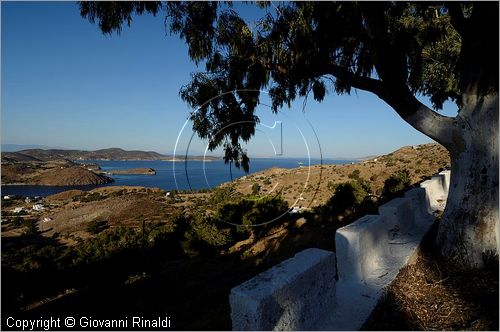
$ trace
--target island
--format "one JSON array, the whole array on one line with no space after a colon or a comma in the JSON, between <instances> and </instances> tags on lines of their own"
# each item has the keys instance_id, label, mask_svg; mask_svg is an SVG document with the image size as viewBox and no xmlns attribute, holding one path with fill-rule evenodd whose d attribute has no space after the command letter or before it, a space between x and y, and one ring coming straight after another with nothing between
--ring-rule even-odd
<instances>
[{"instance_id":1,"label":"island","mask_svg":"<svg viewBox=\"0 0 500 332\"><path fill-rule=\"evenodd\" d=\"M130 168L132 169L116 170L111 170L104 172L105 174L116 175L156 175L156 170L152 168Z\"/></svg>"}]
</instances>

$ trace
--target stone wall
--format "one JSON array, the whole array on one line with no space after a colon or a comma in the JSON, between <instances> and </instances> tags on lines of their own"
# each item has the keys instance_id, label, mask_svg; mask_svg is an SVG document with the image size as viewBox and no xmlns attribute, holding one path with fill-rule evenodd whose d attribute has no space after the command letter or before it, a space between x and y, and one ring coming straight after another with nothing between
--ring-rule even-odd
<instances>
[{"instance_id":1,"label":"stone wall","mask_svg":"<svg viewBox=\"0 0 500 332\"><path fill-rule=\"evenodd\" d=\"M422 238L435 220L435 214L444 209L448 193L450 172L444 171L421 183L419 188L414 188L405 193L404 197L394 199L379 207L379 215L367 215L336 231L336 253L313 248L304 250L291 258L248 281L232 289L230 294L231 316L233 330L355 330L360 328L375 306L387 285L393 280L415 251Z\"/></svg>"}]
</instances>

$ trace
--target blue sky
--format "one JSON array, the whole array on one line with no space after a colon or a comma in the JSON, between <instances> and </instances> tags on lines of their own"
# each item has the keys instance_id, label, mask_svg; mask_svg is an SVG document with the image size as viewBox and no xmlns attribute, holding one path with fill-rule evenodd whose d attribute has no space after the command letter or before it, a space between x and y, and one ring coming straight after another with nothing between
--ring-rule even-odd
<instances>
[{"instance_id":1,"label":"blue sky","mask_svg":"<svg viewBox=\"0 0 500 332\"><path fill-rule=\"evenodd\" d=\"M162 153L173 152L177 138L190 110L178 95L180 87L189 82L190 76L197 68L188 58L186 45L175 35L165 34L162 15L155 17L149 15L135 18L130 29L125 27L120 35L104 36L98 27L81 18L76 4L71 2L2 2L2 48L2 125L1 144L37 144L55 147L83 149L89 150L112 147L157 151ZM305 156L308 146L312 157L316 157L320 151L313 132L317 135L323 157L355 157L387 153L405 145L421 144L432 141L408 125L387 105L369 93L358 91L348 96L340 96L330 93L322 103L315 102L310 98L303 114L301 100L297 100L290 110L284 109L280 115L273 116L263 104L258 112L264 124L272 125L277 120L283 122L283 146L286 156ZM277 142L276 132L262 126L257 136L247 147L250 155L261 156L273 155L267 140ZM191 133L189 123L179 139L178 151L186 149ZM206 143L195 138L189 152L195 154L203 153ZM456 115L456 105L447 103L442 114ZM245 10L245 15L252 15L255 11L239 4L236 8Z\"/></svg>"}]
</instances>

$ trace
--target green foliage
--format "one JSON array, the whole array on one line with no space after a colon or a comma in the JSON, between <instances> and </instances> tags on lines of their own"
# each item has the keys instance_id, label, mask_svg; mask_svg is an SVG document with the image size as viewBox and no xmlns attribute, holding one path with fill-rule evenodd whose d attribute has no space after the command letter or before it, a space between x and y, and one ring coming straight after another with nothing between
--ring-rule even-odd
<instances>
[{"instance_id":1,"label":"green foliage","mask_svg":"<svg viewBox=\"0 0 500 332\"><path fill-rule=\"evenodd\" d=\"M241 223L243 225L257 225L272 221L274 219L279 217L285 213L288 209L288 204L280 197L271 197L267 196L254 202L250 209L246 210L243 215Z\"/></svg>"},{"instance_id":2,"label":"green foliage","mask_svg":"<svg viewBox=\"0 0 500 332\"><path fill-rule=\"evenodd\" d=\"M106 197L96 192L90 192L78 197L77 199L78 199L82 202L89 202L98 201L103 199Z\"/></svg>"},{"instance_id":3,"label":"green foliage","mask_svg":"<svg viewBox=\"0 0 500 332\"><path fill-rule=\"evenodd\" d=\"M356 181L352 181L350 182L342 183L338 185L336 189L334 194L327 204L327 206L331 206L334 212L339 213L343 213L348 210L350 210L361 204L368 193L364 187Z\"/></svg>"},{"instance_id":4,"label":"green foliage","mask_svg":"<svg viewBox=\"0 0 500 332\"><path fill-rule=\"evenodd\" d=\"M217 223L214 219L198 214L197 215L189 217L187 221L187 227L182 239L181 244L182 251L189 256L212 253L214 250L228 246L233 242L229 225Z\"/></svg>"},{"instance_id":5,"label":"green foliage","mask_svg":"<svg viewBox=\"0 0 500 332\"><path fill-rule=\"evenodd\" d=\"M107 221L105 220L93 220L88 223L86 227L86 231L92 234L97 234L110 227Z\"/></svg>"},{"instance_id":6,"label":"green foliage","mask_svg":"<svg viewBox=\"0 0 500 332\"><path fill-rule=\"evenodd\" d=\"M7 266L15 270L22 272L28 272L44 268L53 264L59 255L58 249L51 245L37 244L30 244L19 249L11 251L2 250L2 267Z\"/></svg>"},{"instance_id":7,"label":"green foliage","mask_svg":"<svg viewBox=\"0 0 500 332\"><path fill-rule=\"evenodd\" d=\"M215 224L213 219L197 215L193 220L191 224L191 229L197 239L204 242L209 245L215 247L221 247L231 243L230 228L226 225L221 226Z\"/></svg>"},{"instance_id":8,"label":"green foliage","mask_svg":"<svg viewBox=\"0 0 500 332\"><path fill-rule=\"evenodd\" d=\"M217 187L217 188L213 190L212 194L210 197L209 202L216 205L226 203L231 201L237 198L237 194L233 188L229 187Z\"/></svg>"},{"instance_id":9,"label":"green foliage","mask_svg":"<svg viewBox=\"0 0 500 332\"><path fill-rule=\"evenodd\" d=\"M29 219L23 219L22 222L22 226L25 227L25 231L24 231L23 235L28 236L32 235L36 235L38 232L38 228L35 220Z\"/></svg>"},{"instance_id":10,"label":"green foliage","mask_svg":"<svg viewBox=\"0 0 500 332\"><path fill-rule=\"evenodd\" d=\"M314 209L315 219L320 222L333 222L338 220L349 221L349 220L353 221L355 218L367 213L373 213L372 202L366 199L369 194L366 186L356 181L351 181L337 184L334 193L327 203Z\"/></svg>"},{"instance_id":11,"label":"green foliage","mask_svg":"<svg viewBox=\"0 0 500 332\"><path fill-rule=\"evenodd\" d=\"M384 181L384 186L382 192L382 196L386 198L390 198L400 196L411 186L411 181L410 172L406 169L396 172Z\"/></svg>"},{"instance_id":12,"label":"green foliage","mask_svg":"<svg viewBox=\"0 0 500 332\"><path fill-rule=\"evenodd\" d=\"M357 181L362 187L366 193L370 194L371 192L372 194L372 190L369 182L362 178L358 178Z\"/></svg>"},{"instance_id":13,"label":"green foliage","mask_svg":"<svg viewBox=\"0 0 500 332\"><path fill-rule=\"evenodd\" d=\"M104 260L123 251L142 247L142 234L134 229L126 227L119 227L103 231L94 238L88 239L66 252L62 259L63 260L69 260L70 265L89 264L99 262Z\"/></svg>"},{"instance_id":14,"label":"green foliage","mask_svg":"<svg viewBox=\"0 0 500 332\"><path fill-rule=\"evenodd\" d=\"M338 185L338 184L335 183L331 181L328 181L327 186L328 190L331 190L329 191L334 192Z\"/></svg>"},{"instance_id":15,"label":"green foliage","mask_svg":"<svg viewBox=\"0 0 500 332\"><path fill-rule=\"evenodd\" d=\"M6 200L2 199L1 202L2 207L4 208L12 206L14 204L14 200L12 199Z\"/></svg>"},{"instance_id":16,"label":"green foliage","mask_svg":"<svg viewBox=\"0 0 500 332\"><path fill-rule=\"evenodd\" d=\"M255 200L243 199L237 202L228 203L221 206L214 217L214 219L221 223L231 225L236 225L236 229L232 228L235 232L234 236L238 238L250 235L253 231L262 232L268 228L274 226L275 222L267 224L267 222L271 221L283 215L288 209L288 204L280 196L276 197L265 196Z\"/></svg>"},{"instance_id":17,"label":"green foliage","mask_svg":"<svg viewBox=\"0 0 500 332\"><path fill-rule=\"evenodd\" d=\"M271 183L271 181L270 180L266 178L263 182L264 185L270 185Z\"/></svg>"},{"instance_id":18,"label":"green foliage","mask_svg":"<svg viewBox=\"0 0 500 332\"><path fill-rule=\"evenodd\" d=\"M465 80L465 73L475 67L493 68L490 74L479 70L468 79L484 79L482 90L498 86L498 52L476 51L474 45L492 45L497 43L498 5L473 3L467 5L426 2L282 2L277 4L278 8L264 4L267 9L256 22L249 22L244 19L226 3L210 2L115 2L111 4L90 1L79 3L82 16L98 24L103 33L120 32L123 24L130 25L134 14L166 12L166 26L187 43L190 59L204 64L204 70L193 74L190 83L181 88L181 97L196 111L191 114L194 129L201 138L210 138L210 151L220 146L225 150L224 160L248 171L249 160L241 145L253 136L258 119L254 113L259 102L260 90L267 89L272 102L272 110L276 112L297 98L311 95L321 102L330 90L336 93L350 93L353 87L374 93L396 109L415 103L414 94L429 96L435 108L440 108L448 98L460 104L459 80ZM475 26L469 29L482 32L463 34L464 20ZM482 65L475 55L489 53ZM249 123L243 126L226 126L238 122ZM464 16L464 7L470 12Z\"/></svg>"},{"instance_id":19,"label":"green foliage","mask_svg":"<svg viewBox=\"0 0 500 332\"><path fill-rule=\"evenodd\" d=\"M23 220L24 219L19 216L15 216L12 220L12 226L15 228L17 228L21 226L23 221Z\"/></svg>"},{"instance_id":20,"label":"green foliage","mask_svg":"<svg viewBox=\"0 0 500 332\"><path fill-rule=\"evenodd\" d=\"M353 170L348 176L348 178L352 179L357 180L359 179L360 171L357 169Z\"/></svg>"},{"instance_id":21,"label":"green foliage","mask_svg":"<svg viewBox=\"0 0 500 332\"><path fill-rule=\"evenodd\" d=\"M260 191L260 185L258 183L254 183L252 186L252 193L253 195L257 195Z\"/></svg>"},{"instance_id":22,"label":"green foliage","mask_svg":"<svg viewBox=\"0 0 500 332\"><path fill-rule=\"evenodd\" d=\"M173 240L172 235L175 231L177 225L175 224L170 224L165 226L159 227L155 227L151 230L149 231L147 236L148 242L154 245L157 245L163 242Z\"/></svg>"},{"instance_id":23,"label":"green foliage","mask_svg":"<svg viewBox=\"0 0 500 332\"><path fill-rule=\"evenodd\" d=\"M127 192L123 189L119 189L121 190L114 191L108 195L110 196L108 197L118 197L122 196Z\"/></svg>"}]
</instances>

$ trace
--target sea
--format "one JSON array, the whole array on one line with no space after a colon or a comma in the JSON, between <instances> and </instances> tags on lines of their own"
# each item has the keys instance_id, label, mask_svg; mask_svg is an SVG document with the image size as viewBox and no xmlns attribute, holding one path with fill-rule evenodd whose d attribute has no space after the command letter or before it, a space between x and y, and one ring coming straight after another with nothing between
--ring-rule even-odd
<instances>
[{"instance_id":1,"label":"sea","mask_svg":"<svg viewBox=\"0 0 500 332\"><path fill-rule=\"evenodd\" d=\"M156 175L107 175L115 180L110 184L78 186L45 186L23 185L1 185L1 195L38 196L46 196L72 189L89 190L106 186L139 186L160 188L169 191L173 190L192 191L212 188L222 183L232 181L247 174L242 170L225 163L221 160L205 161L189 160L185 162L159 161L119 161L85 160L80 163L94 163L99 165L103 171L116 170L122 170L134 168L152 168L156 170ZM273 158L251 158L249 174L273 167L288 168L306 167L321 164L349 164L358 160L318 159L285 158L281 159Z\"/></svg>"}]
</instances>

